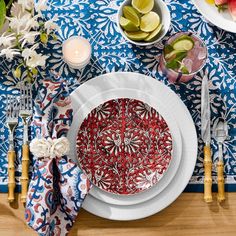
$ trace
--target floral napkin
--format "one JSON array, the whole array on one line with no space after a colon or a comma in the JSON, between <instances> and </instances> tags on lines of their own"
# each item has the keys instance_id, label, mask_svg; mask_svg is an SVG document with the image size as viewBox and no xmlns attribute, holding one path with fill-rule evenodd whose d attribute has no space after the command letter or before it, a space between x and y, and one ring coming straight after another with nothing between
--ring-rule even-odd
<instances>
[{"instance_id":1,"label":"floral napkin","mask_svg":"<svg viewBox=\"0 0 236 236\"><path fill-rule=\"evenodd\" d=\"M59 79L52 79L48 80L44 80L39 88L35 101L35 110L33 124L35 130L36 138L31 142L30 147L31 151L36 159L34 166L34 170L28 193L26 207L26 213L25 215L27 223L40 235L54 235L58 236L62 235L66 235L71 228L75 220L82 203L89 190L90 186L89 182L87 178L76 164L66 156L69 148L69 142L66 137L69 128L72 121L72 111L70 96L65 83Z\"/></svg>"}]
</instances>

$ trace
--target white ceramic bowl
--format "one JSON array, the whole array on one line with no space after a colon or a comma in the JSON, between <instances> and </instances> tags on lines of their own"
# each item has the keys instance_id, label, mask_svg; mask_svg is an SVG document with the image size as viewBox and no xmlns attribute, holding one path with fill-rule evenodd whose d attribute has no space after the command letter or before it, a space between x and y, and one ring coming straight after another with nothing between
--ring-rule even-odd
<instances>
[{"instance_id":1,"label":"white ceramic bowl","mask_svg":"<svg viewBox=\"0 0 236 236\"><path fill-rule=\"evenodd\" d=\"M127 5L130 5L131 7L131 1L133 0L125 0L120 7L118 11L117 20L117 24L120 31L123 37L128 41L133 44L141 46L146 46L154 44L158 42L165 36L168 31L170 26L171 20L170 12L166 4L161 0L155 0L154 3L154 7L152 11L156 12L160 17L163 27L156 40L150 42L138 41L134 41L130 39L125 35L124 31L121 27L119 23L120 18L123 14L123 7Z\"/></svg>"}]
</instances>

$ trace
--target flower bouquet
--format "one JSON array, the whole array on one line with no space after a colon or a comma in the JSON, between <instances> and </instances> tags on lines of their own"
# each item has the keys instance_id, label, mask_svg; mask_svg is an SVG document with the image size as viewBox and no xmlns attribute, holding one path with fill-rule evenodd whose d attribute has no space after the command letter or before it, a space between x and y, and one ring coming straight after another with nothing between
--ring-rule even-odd
<instances>
[{"instance_id":1,"label":"flower bouquet","mask_svg":"<svg viewBox=\"0 0 236 236\"><path fill-rule=\"evenodd\" d=\"M42 54L40 50L40 45L47 44L49 38L56 39L54 32L57 28L56 17L45 21L41 12L47 9L47 1L43 0L39 0L36 4L33 0L7 0L9 1L0 0L0 57L5 57L7 61L11 61L17 58L19 62L15 68L13 68L13 73L16 78L21 78L22 72L26 73L25 80L30 83L34 82L40 68L44 67L48 56Z\"/></svg>"}]
</instances>

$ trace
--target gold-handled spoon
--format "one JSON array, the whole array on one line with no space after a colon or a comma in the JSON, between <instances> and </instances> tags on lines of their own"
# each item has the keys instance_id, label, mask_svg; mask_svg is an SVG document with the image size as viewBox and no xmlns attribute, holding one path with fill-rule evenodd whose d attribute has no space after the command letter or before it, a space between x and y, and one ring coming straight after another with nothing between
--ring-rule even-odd
<instances>
[{"instance_id":1,"label":"gold-handled spoon","mask_svg":"<svg viewBox=\"0 0 236 236\"><path fill-rule=\"evenodd\" d=\"M223 151L223 144L226 139L228 136L228 129L227 122L225 121L219 120L214 129L214 136L218 144L218 155L219 157L217 165L217 173L218 189L218 193L217 198L218 202L221 202L225 200L225 188L224 183L225 185L224 176L224 170Z\"/></svg>"}]
</instances>

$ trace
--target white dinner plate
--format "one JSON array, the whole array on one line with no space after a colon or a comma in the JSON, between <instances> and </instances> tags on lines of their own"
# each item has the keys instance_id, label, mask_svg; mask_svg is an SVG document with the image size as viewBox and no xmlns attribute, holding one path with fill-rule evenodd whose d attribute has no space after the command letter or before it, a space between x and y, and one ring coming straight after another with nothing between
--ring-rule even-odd
<instances>
[{"instance_id":1,"label":"white dinner plate","mask_svg":"<svg viewBox=\"0 0 236 236\"><path fill-rule=\"evenodd\" d=\"M73 160L78 161L77 157L76 148L76 139L79 127L83 121L92 110L99 105L107 101L112 99L123 98L128 98L137 99L146 103L157 110L160 113L167 123L170 130L172 136L173 146L173 156L169 166L166 172L159 182L151 188L145 191L132 195L119 195L110 193L102 190L95 186L90 190L90 194L96 198L107 203L119 205L126 205L137 204L148 200L152 198L161 192L171 181L175 175L178 169L180 162L182 151L182 144L180 132L177 124L170 112L165 108L164 104L151 95L135 89L121 88L117 87L116 89L107 90L104 92L97 91L93 97L90 90L90 86L86 86L86 83L75 90L71 95L74 114L74 121L71 126L70 133L69 131L68 137L72 145L70 156ZM87 97L87 102L84 103L84 100L79 98L81 97L83 98Z\"/></svg>"},{"instance_id":2,"label":"white dinner plate","mask_svg":"<svg viewBox=\"0 0 236 236\"><path fill-rule=\"evenodd\" d=\"M197 153L197 139L195 127L192 118L183 102L180 99L174 92L162 83L152 78L141 74L124 72L125 73L112 73L99 76L85 83L81 87L85 86L89 89L90 93L84 96L80 96L76 99L82 100L80 101L85 104L88 99L98 93L103 93L108 90L122 88L138 90L147 94L154 95L156 99L162 101L165 105L166 110L171 111L171 113L174 117L180 129L183 145L183 152L179 168L175 176L167 187L157 195L151 199L145 202L133 205L119 205L109 204L99 200L88 194L83 204L84 209L96 215L106 218L116 220L132 220L146 217L156 213L163 209L173 202L183 191L192 175L196 161Z\"/></svg>"},{"instance_id":3,"label":"white dinner plate","mask_svg":"<svg viewBox=\"0 0 236 236\"><path fill-rule=\"evenodd\" d=\"M195 6L202 15L210 22L220 28L230 32L236 33L236 22L234 22L228 10L223 11L219 12L217 8L213 5L208 4L205 0L192 0Z\"/></svg>"}]
</instances>

